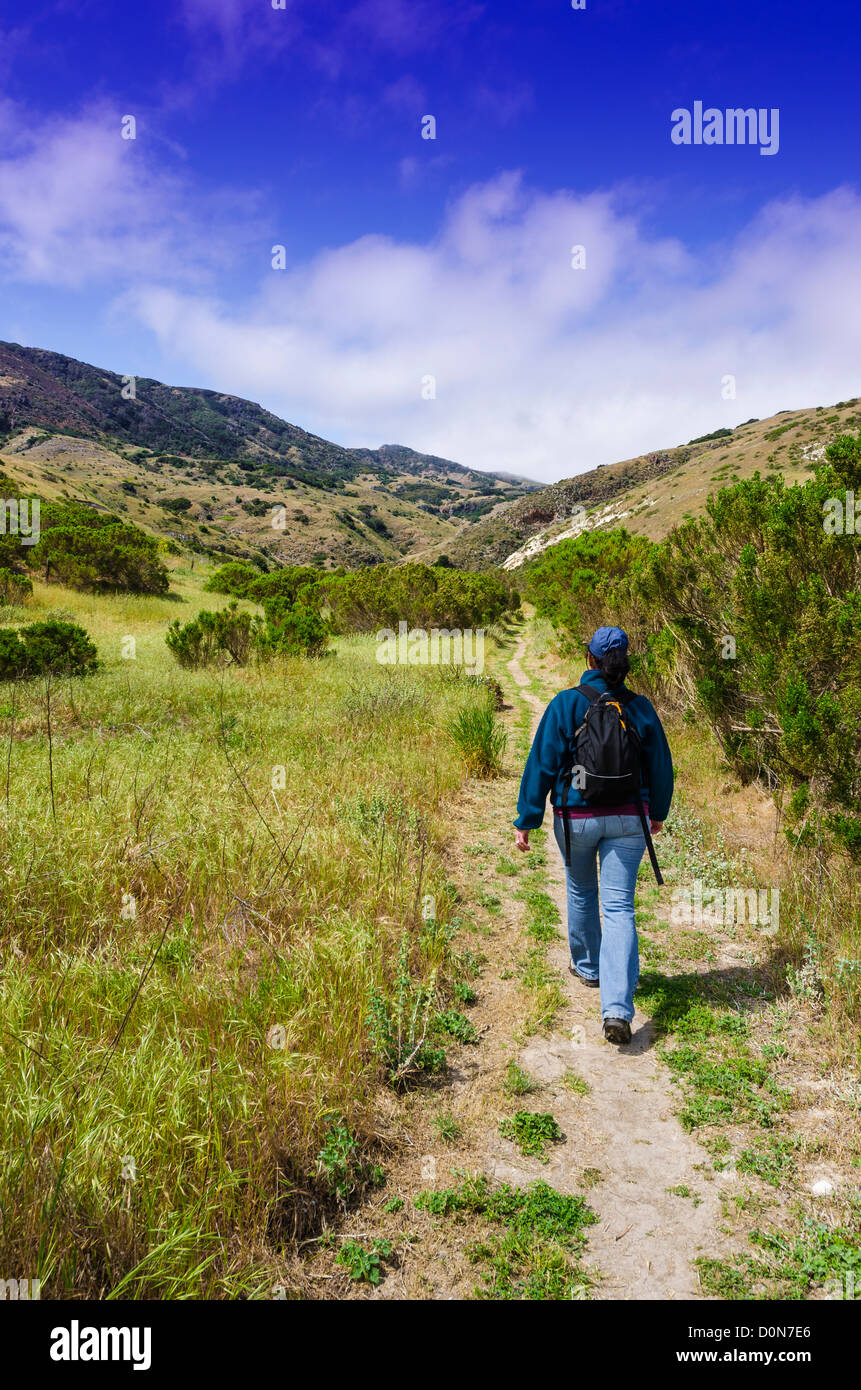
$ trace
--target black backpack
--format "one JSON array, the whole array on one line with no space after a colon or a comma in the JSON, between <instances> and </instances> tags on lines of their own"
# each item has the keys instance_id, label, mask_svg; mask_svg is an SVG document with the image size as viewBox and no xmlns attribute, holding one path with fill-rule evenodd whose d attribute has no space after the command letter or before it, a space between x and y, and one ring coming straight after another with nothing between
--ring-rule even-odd
<instances>
[{"instance_id":1,"label":"black backpack","mask_svg":"<svg viewBox=\"0 0 861 1390\"><path fill-rule=\"evenodd\" d=\"M575 769L579 771L578 788L588 805L619 805L629 801L636 802L657 884L663 884L640 791L642 775L642 758L640 737L630 718L625 716L625 708L635 695L624 689L601 691L585 683L576 688L588 698L589 704L582 723L571 738L564 771L561 807L565 841L565 864L570 868L570 823L567 814L567 799L574 779Z\"/></svg>"}]
</instances>

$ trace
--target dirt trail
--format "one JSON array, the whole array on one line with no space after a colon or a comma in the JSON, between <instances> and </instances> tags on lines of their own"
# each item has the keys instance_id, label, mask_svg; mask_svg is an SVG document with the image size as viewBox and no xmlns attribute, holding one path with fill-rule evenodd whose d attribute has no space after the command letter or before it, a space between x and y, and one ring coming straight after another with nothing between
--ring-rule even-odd
<instances>
[{"instance_id":1,"label":"dirt trail","mask_svg":"<svg viewBox=\"0 0 861 1390\"><path fill-rule=\"evenodd\" d=\"M587 1199L601 1221L591 1229L585 1263L594 1265L603 1276L593 1296L602 1299L686 1299L702 1297L693 1261L701 1254L714 1254L725 1242L718 1230L720 1174L705 1180L702 1149L682 1128L672 1112L675 1096L670 1074L654 1052L654 1030L649 1020L637 1010L631 1045L617 1048L602 1039L599 992L581 985L568 974L567 940L547 953L565 979L570 1001L553 1036L535 1040L522 1050L518 1059L523 1068L550 1087L570 1068L592 1087L588 1097L573 1095L561 1085L552 1109L567 1138L560 1157L547 1166L502 1157L499 1144L487 1156L489 1173L498 1179L522 1184L540 1176L562 1191L583 1190L582 1174L592 1170L596 1179ZM530 689L522 664L527 648L522 637L507 667L533 713L533 733L545 705ZM556 902L562 923L566 923L564 868L553 844L548 845L548 891ZM697 1199L666 1191L686 1187Z\"/></svg>"}]
</instances>

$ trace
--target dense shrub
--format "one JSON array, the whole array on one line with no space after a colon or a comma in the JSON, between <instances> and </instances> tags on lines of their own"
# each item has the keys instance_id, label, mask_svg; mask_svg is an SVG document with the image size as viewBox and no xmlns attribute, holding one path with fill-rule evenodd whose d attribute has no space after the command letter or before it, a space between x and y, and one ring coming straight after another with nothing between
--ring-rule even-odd
<instances>
[{"instance_id":1,"label":"dense shrub","mask_svg":"<svg viewBox=\"0 0 861 1390\"><path fill-rule=\"evenodd\" d=\"M96 648L83 628L70 622L54 620L30 624L18 630L6 628L0 629L0 679L7 680L25 679L40 676L84 676L98 669L99 665Z\"/></svg>"},{"instance_id":2,"label":"dense shrub","mask_svg":"<svg viewBox=\"0 0 861 1390\"><path fill-rule=\"evenodd\" d=\"M220 612L201 611L196 618L183 625L177 618L169 626L165 639L168 648L181 666L191 669L205 667L218 662L245 666L257 650L262 630L261 620L239 610L235 602Z\"/></svg>"},{"instance_id":3,"label":"dense shrub","mask_svg":"<svg viewBox=\"0 0 861 1390\"><path fill-rule=\"evenodd\" d=\"M327 648L330 632L329 626L317 613L301 604L293 605L286 596L268 599L264 604L267 625L262 644L264 650L290 655L320 656Z\"/></svg>"},{"instance_id":4,"label":"dense shrub","mask_svg":"<svg viewBox=\"0 0 861 1390\"><path fill-rule=\"evenodd\" d=\"M135 526L111 520L101 525L81 524L54 526L43 532L40 540L27 555L27 563L44 568L44 578L88 590L108 590L123 589L139 593L164 594L169 588L168 574L158 554L158 542Z\"/></svg>"},{"instance_id":5,"label":"dense shrub","mask_svg":"<svg viewBox=\"0 0 861 1390\"><path fill-rule=\"evenodd\" d=\"M19 574L26 569L41 571L45 581L58 581L80 589L101 591L124 590L141 593L165 594L169 587L168 573L158 554L162 544L133 524L121 521L119 517L75 501L54 502L36 498L27 493L26 498L31 504L39 501L39 540L33 545L22 544L22 537L11 529L0 536L0 567ZM0 474L0 486L7 499L21 499L20 489L12 479Z\"/></svg>"},{"instance_id":6,"label":"dense shrub","mask_svg":"<svg viewBox=\"0 0 861 1390\"><path fill-rule=\"evenodd\" d=\"M499 573L474 573L414 563L399 566L379 565L321 580L317 588L318 599L329 607L333 628L339 632L375 631L384 628L395 629L401 620L413 627L459 628L487 626L518 606L519 600L506 575Z\"/></svg>"},{"instance_id":7,"label":"dense shrub","mask_svg":"<svg viewBox=\"0 0 861 1390\"><path fill-rule=\"evenodd\" d=\"M332 630L342 633L372 631L386 627L395 628L401 620L413 626L458 628L487 626L518 606L519 600L506 575L464 572L445 567L419 564L369 566L357 571L326 572L315 566L288 566L263 575L246 564L232 563L221 566L209 579L206 586L210 591L230 593L265 605L275 598L304 611L301 623L296 619L287 624L290 631L312 631L306 615L327 610Z\"/></svg>"},{"instance_id":8,"label":"dense shrub","mask_svg":"<svg viewBox=\"0 0 861 1390\"><path fill-rule=\"evenodd\" d=\"M0 568L0 605L9 607L23 605L33 593L32 581L29 577L6 568Z\"/></svg>"},{"instance_id":9,"label":"dense shrub","mask_svg":"<svg viewBox=\"0 0 861 1390\"><path fill-rule=\"evenodd\" d=\"M250 584L260 577L260 571L255 567L244 562L234 561L218 567L209 577L204 587L207 591L233 595L237 597L245 597Z\"/></svg>"},{"instance_id":10,"label":"dense shrub","mask_svg":"<svg viewBox=\"0 0 861 1390\"><path fill-rule=\"evenodd\" d=\"M547 618L558 629L565 651L582 650L595 628L605 622L607 605L618 606L617 582L623 579L656 548L648 539L631 535L623 529L581 535L550 547L526 571L526 595L534 604L538 615Z\"/></svg>"},{"instance_id":11,"label":"dense shrub","mask_svg":"<svg viewBox=\"0 0 861 1390\"><path fill-rule=\"evenodd\" d=\"M261 574L260 570L245 562L229 562L219 567L208 579L205 587L208 591L229 594L264 604L266 600L276 597L286 598L291 604L296 602L301 590L309 590L321 576L322 571L314 566L289 566L275 570L267 574Z\"/></svg>"},{"instance_id":12,"label":"dense shrub","mask_svg":"<svg viewBox=\"0 0 861 1390\"><path fill-rule=\"evenodd\" d=\"M831 445L815 479L787 488L781 476L755 476L710 496L705 514L674 529L660 546L616 533L594 536L590 565L582 564L590 548L581 541L562 543L531 568L527 589L539 610L559 622L569 643L585 642L596 623L616 621L626 627L642 657L635 674L710 722L728 757L744 779L759 775L773 788L787 790L789 819L802 842L838 845L861 858L861 550L856 533L830 534L825 525L829 501L861 494L861 437L843 435Z\"/></svg>"},{"instance_id":13,"label":"dense shrub","mask_svg":"<svg viewBox=\"0 0 861 1390\"><path fill-rule=\"evenodd\" d=\"M278 597L295 604L301 597L307 606L315 606L310 600L313 588L322 576L322 571L314 566L288 566L255 578L248 588L246 596L254 601L265 604L266 600Z\"/></svg>"},{"instance_id":14,"label":"dense shrub","mask_svg":"<svg viewBox=\"0 0 861 1390\"><path fill-rule=\"evenodd\" d=\"M169 626L165 639L167 646L180 665L189 669L200 669L217 663L243 666L253 659L267 659L277 654L317 656L326 648L329 632L326 623L311 610L289 604L286 599L273 599L266 604L266 620L239 610L235 602L220 612L201 611L196 618L185 624L176 619Z\"/></svg>"},{"instance_id":15,"label":"dense shrub","mask_svg":"<svg viewBox=\"0 0 861 1390\"><path fill-rule=\"evenodd\" d=\"M709 433L695 438L688 442L691 445L726 438L732 436L733 432L731 428L724 427Z\"/></svg>"},{"instance_id":16,"label":"dense shrub","mask_svg":"<svg viewBox=\"0 0 861 1390\"><path fill-rule=\"evenodd\" d=\"M763 775L772 786L791 790L790 818L811 842L825 831L861 858L861 554L855 534L828 534L823 523L827 501L861 486L861 441L845 436L827 450L828 466L818 469L816 480L785 488L781 476L749 479L710 498L706 517L678 529L634 578L632 595L655 627L649 647L657 674L665 673L707 714L731 760L744 776Z\"/></svg>"}]
</instances>

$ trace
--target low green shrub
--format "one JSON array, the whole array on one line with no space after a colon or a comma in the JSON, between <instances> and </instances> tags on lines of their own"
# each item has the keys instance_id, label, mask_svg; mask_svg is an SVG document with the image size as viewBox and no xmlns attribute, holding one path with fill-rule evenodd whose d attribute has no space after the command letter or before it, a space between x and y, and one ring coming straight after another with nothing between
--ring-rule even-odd
<instances>
[{"instance_id":1,"label":"low green shrub","mask_svg":"<svg viewBox=\"0 0 861 1390\"><path fill-rule=\"evenodd\" d=\"M93 673L100 665L95 646L84 629L73 623L55 620L29 624L21 629L0 628L0 680L16 680L44 676L82 676Z\"/></svg>"},{"instance_id":2,"label":"low green shrub","mask_svg":"<svg viewBox=\"0 0 861 1390\"><path fill-rule=\"evenodd\" d=\"M0 567L0 605L9 607L23 605L32 596L33 588L32 581L28 576L23 575L4 567Z\"/></svg>"},{"instance_id":3,"label":"low green shrub","mask_svg":"<svg viewBox=\"0 0 861 1390\"><path fill-rule=\"evenodd\" d=\"M291 655L321 656L328 646L330 630L327 622L311 609L299 603L293 604L288 597L275 597L265 601L266 629L261 640L261 648L269 652Z\"/></svg>"},{"instance_id":4,"label":"low green shrub","mask_svg":"<svg viewBox=\"0 0 861 1390\"><path fill-rule=\"evenodd\" d=\"M205 667L220 661L236 665L246 665L259 648L264 625L260 619L240 610L235 602L226 609L216 613L203 611L194 619L183 625L177 618L171 623L165 637L166 644L181 667L192 669Z\"/></svg>"}]
</instances>

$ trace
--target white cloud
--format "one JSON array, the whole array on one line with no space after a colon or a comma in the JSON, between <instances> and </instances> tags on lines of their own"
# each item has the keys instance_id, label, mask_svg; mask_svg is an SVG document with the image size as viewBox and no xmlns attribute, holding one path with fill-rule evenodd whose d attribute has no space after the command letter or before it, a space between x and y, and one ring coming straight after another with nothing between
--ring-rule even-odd
<instances>
[{"instance_id":1,"label":"white cloud","mask_svg":"<svg viewBox=\"0 0 861 1390\"><path fill-rule=\"evenodd\" d=\"M127 114L103 105L89 107L73 118L34 118L16 103L0 102L0 272L6 279L74 288L101 281L156 277L167 281L200 282L215 268L231 264L245 238L253 234L254 199L243 194L242 205L249 209L245 221L235 213L239 200L236 190L224 189L216 197L195 195L186 175L169 173L160 162L165 142L139 117L136 140L121 138L121 117ZM219 232L224 213L229 213L229 226Z\"/></svg>"},{"instance_id":2,"label":"white cloud","mask_svg":"<svg viewBox=\"0 0 861 1390\"><path fill-rule=\"evenodd\" d=\"M817 199L790 198L771 204L733 241L693 255L676 240L652 236L611 194L533 193L510 173L467 191L450 209L437 238L426 244L399 243L385 237L364 237L284 273L272 272L247 310L160 286L141 289L126 303L187 370L219 388L250 396L305 427L350 444L401 442L481 468L515 470L548 481L756 415L857 394L861 325L852 309L861 291L861 199L846 188ZM571 269L570 252L575 243L586 247L586 269ZM428 373L437 379L437 399L422 400L421 382ZM736 376L737 399L722 400L722 378Z\"/></svg>"},{"instance_id":3,"label":"white cloud","mask_svg":"<svg viewBox=\"0 0 861 1390\"><path fill-rule=\"evenodd\" d=\"M156 335L172 378L249 396L306 428L348 444L403 443L481 468L513 470L549 481L759 414L858 395L861 325L853 308L861 293L861 197L848 187L811 200L793 196L771 203L736 237L696 252L647 228L654 208L635 205L630 189L586 194L534 191L512 172L466 190L449 208L435 236L421 243L369 235L264 277L251 300L225 269L262 262L271 241L252 222L260 205L254 194L202 196L185 170L166 172L163 146L156 160L153 140L121 141L116 112L93 108L71 121L27 125L10 103L0 105L0 275L13 282L85 288L88 314L109 303L132 348L143 331ZM730 373L737 379L737 400L722 400L721 382ZM586 269L571 268L571 249L585 246ZM436 400L422 399L422 380L436 377Z\"/></svg>"}]
</instances>

